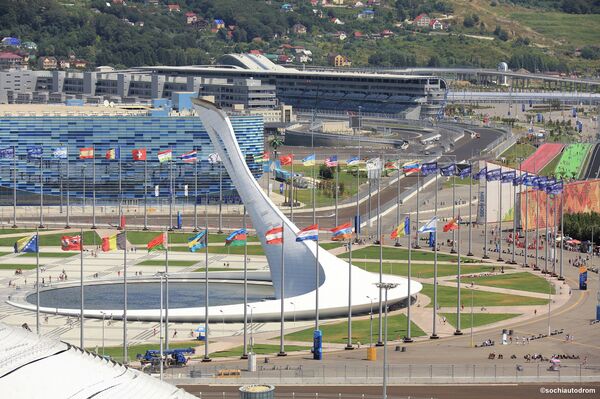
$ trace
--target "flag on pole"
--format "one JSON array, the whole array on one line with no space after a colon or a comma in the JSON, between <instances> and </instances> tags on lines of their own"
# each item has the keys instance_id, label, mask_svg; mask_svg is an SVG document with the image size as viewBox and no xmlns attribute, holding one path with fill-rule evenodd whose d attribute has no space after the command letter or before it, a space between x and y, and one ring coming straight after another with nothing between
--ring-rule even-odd
<instances>
[{"instance_id":1,"label":"flag on pole","mask_svg":"<svg viewBox=\"0 0 600 399\"><path fill-rule=\"evenodd\" d=\"M390 236L393 239L403 236L410 235L410 220L408 216L406 216L404 220L393 230Z\"/></svg>"},{"instance_id":2,"label":"flag on pole","mask_svg":"<svg viewBox=\"0 0 600 399\"><path fill-rule=\"evenodd\" d=\"M452 218L448 223L444 225L443 230L445 232L456 230L459 228L458 222L457 219L453 218Z\"/></svg>"},{"instance_id":3,"label":"flag on pole","mask_svg":"<svg viewBox=\"0 0 600 399\"><path fill-rule=\"evenodd\" d=\"M210 164L216 164L222 161L218 153L210 153L207 159Z\"/></svg>"},{"instance_id":4,"label":"flag on pole","mask_svg":"<svg viewBox=\"0 0 600 399\"><path fill-rule=\"evenodd\" d=\"M293 160L293 154L286 154L288 155L284 155L280 156L279 160L282 166L291 165Z\"/></svg>"},{"instance_id":5,"label":"flag on pole","mask_svg":"<svg viewBox=\"0 0 600 399\"><path fill-rule=\"evenodd\" d=\"M463 179L467 177L471 174L472 169L470 164L456 164L455 175Z\"/></svg>"},{"instance_id":6,"label":"flag on pole","mask_svg":"<svg viewBox=\"0 0 600 399\"><path fill-rule=\"evenodd\" d=\"M352 224L349 222L331 229L332 235L331 240L334 241L342 241L346 239L350 239L352 237L353 229Z\"/></svg>"},{"instance_id":7,"label":"flag on pole","mask_svg":"<svg viewBox=\"0 0 600 399\"><path fill-rule=\"evenodd\" d=\"M316 161L316 157L315 154L310 154L312 155L309 155L302 160L304 166L311 166L315 165Z\"/></svg>"},{"instance_id":8,"label":"flag on pole","mask_svg":"<svg viewBox=\"0 0 600 399\"><path fill-rule=\"evenodd\" d=\"M67 148L65 147L58 147L53 150L53 158L58 159L66 159L67 157Z\"/></svg>"},{"instance_id":9,"label":"flag on pole","mask_svg":"<svg viewBox=\"0 0 600 399\"><path fill-rule=\"evenodd\" d=\"M108 160L119 160L120 158L120 148L116 147L118 148L112 148L106 151L105 158Z\"/></svg>"},{"instance_id":10,"label":"flag on pole","mask_svg":"<svg viewBox=\"0 0 600 399\"><path fill-rule=\"evenodd\" d=\"M360 162L360 158L355 156L356 157L352 157L346 161L347 165L349 166L358 165Z\"/></svg>"},{"instance_id":11,"label":"flag on pole","mask_svg":"<svg viewBox=\"0 0 600 399\"><path fill-rule=\"evenodd\" d=\"M437 217L438 216L434 217L428 222L424 225L418 229L418 233L429 233L436 232L437 230Z\"/></svg>"},{"instance_id":12,"label":"flag on pole","mask_svg":"<svg viewBox=\"0 0 600 399\"><path fill-rule=\"evenodd\" d=\"M0 149L0 158L4 159L5 158L14 158L15 153L13 147L10 147L6 148Z\"/></svg>"},{"instance_id":13,"label":"flag on pole","mask_svg":"<svg viewBox=\"0 0 600 399\"><path fill-rule=\"evenodd\" d=\"M33 253L38 252L39 248L37 235L27 236L16 241L14 245L14 253Z\"/></svg>"},{"instance_id":14,"label":"flag on pole","mask_svg":"<svg viewBox=\"0 0 600 399\"><path fill-rule=\"evenodd\" d=\"M148 252L150 252L160 250L167 250L167 233L161 233L161 234L152 239L147 245Z\"/></svg>"},{"instance_id":15,"label":"flag on pole","mask_svg":"<svg viewBox=\"0 0 600 399\"><path fill-rule=\"evenodd\" d=\"M125 250L126 246L125 233L119 233L113 235L102 238L102 243L101 248L103 252L106 252L118 249L121 250Z\"/></svg>"},{"instance_id":16,"label":"flag on pole","mask_svg":"<svg viewBox=\"0 0 600 399\"><path fill-rule=\"evenodd\" d=\"M79 235L75 236L62 236L61 239L61 250L64 251L81 251L81 237L82 236Z\"/></svg>"},{"instance_id":17,"label":"flag on pole","mask_svg":"<svg viewBox=\"0 0 600 399\"><path fill-rule=\"evenodd\" d=\"M169 162L167 161L172 161L172 150L170 149L167 150L159 151L157 155L159 162L160 163Z\"/></svg>"},{"instance_id":18,"label":"flag on pole","mask_svg":"<svg viewBox=\"0 0 600 399\"><path fill-rule=\"evenodd\" d=\"M193 163L197 162L198 158L197 157L197 151L195 150L188 152L181 155L181 158L184 163Z\"/></svg>"},{"instance_id":19,"label":"flag on pole","mask_svg":"<svg viewBox=\"0 0 600 399\"><path fill-rule=\"evenodd\" d=\"M396 161L389 160L385 162L384 169L387 170L396 170L398 169L398 165Z\"/></svg>"},{"instance_id":20,"label":"flag on pole","mask_svg":"<svg viewBox=\"0 0 600 399\"><path fill-rule=\"evenodd\" d=\"M513 181L516 177L516 171L509 171L507 172L503 172L501 176L501 182L504 183L508 183Z\"/></svg>"},{"instance_id":21,"label":"flag on pole","mask_svg":"<svg viewBox=\"0 0 600 399\"><path fill-rule=\"evenodd\" d=\"M502 173L500 168L498 168L496 169L487 171L486 176L486 180L489 181L497 181L501 179L501 177Z\"/></svg>"},{"instance_id":22,"label":"flag on pole","mask_svg":"<svg viewBox=\"0 0 600 399\"><path fill-rule=\"evenodd\" d=\"M283 242L283 226L279 226L281 227L276 227L267 231L265 235L266 243L270 245L275 244L282 244Z\"/></svg>"},{"instance_id":23,"label":"flag on pole","mask_svg":"<svg viewBox=\"0 0 600 399\"><path fill-rule=\"evenodd\" d=\"M402 166L403 173L408 174L406 173L417 172L421 169L419 168L421 168L419 163L414 161L409 162L405 163Z\"/></svg>"},{"instance_id":24,"label":"flag on pole","mask_svg":"<svg viewBox=\"0 0 600 399\"><path fill-rule=\"evenodd\" d=\"M522 184L523 184L524 175L522 174L520 175L515 177L512 182L513 186L518 186Z\"/></svg>"},{"instance_id":25,"label":"flag on pole","mask_svg":"<svg viewBox=\"0 0 600 399\"><path fill-rule=\"evenodd\" d=\"M93 159L94 157L94 148L92 147L88 147L86 148L80 148L79 151L79 158L82 159Z\"/></svg>"},{"instance_id":26,"label":"flag on pole","mask_svg":"<svg viewBox=\"0 0 600 399\"><path fill-rule=\"evenodd\" d=\"M264 152L264 153L256 155L254 155L254 161L257 163L264 163L269 161L270 157L269 152Z\"/></svg>"},{"instance_id":27,"label":"flag on pole","mask_svg":"<svg viewBox=\"0 0 600 399\"><path fill-rule=\"evenodd\" d=\"M318 224L313 224L301 230L297 233L296 241L299 242L308 240L317 241L318 239Z\"/></svg>"},{"instance_id":28,"label":"flag on pole","mask_svg":"<svg viewBox=\"0 0 600 399\"><path fill-rule=\"evenodd\" d=\"M479 180L483 177L486 177L487 173L487 168L485 167L481 169L476 173L472 175L474 180Z\"/></svg>"},{"instance_id":29,"label":"flag on pole","mask_svg":"<svg viewBox=\"0 0 600 399\"><path fill-rule=\"evenodd\" d=\"M31 146L27 148L27 154L28 158L41 158L43 153L43 148L40 146Z\"/></svg>"},{"instance_id":30,"label":"flag on pole","mask_svg":"<svg viewBox=\"0 0 600 399\"><path fill-rule=\"evenodd\" d=\"M547 192L550 194L556 195L560 194L563 190L564 188L564 184L562 180L557 182L556 182L547 189Z\"/></svg>"},{"instance_id":31,"label":"flag on pole","mask_svg":"<svg viewBox=\"0 0 600 399\"><path fill-rule=\"evenodd\" d=\"M242 246L246 244L247 238L247 233L246 229L240 229L233 232L226 238L225 242L225 246Z\"/></svg>"},{"instance_id":32,"label":"flag on pole","mask_svg":"<svg viewBox=\"0 0 600 399\"><path fill-rule=\"evenodd\" d=\"M434 162L424 163L421 166L421 172L423 176L427 176L436 173L438 169L438 166L437 161L432 161Z\"/></svg>"},{"instance_id":33,"label":"flag on pole","mask_svg":"<svg viewBox=\"0 0 600 399\"><path fill-rule=\"evenodd\" d=\"M147 158L147 153L146 148L138 148L140 149L136 149L132 150L132 156L134 161L145 161Z\"/></svg>"},{"instance_id":34,"label":"flag on pole","mask_svg":"<svg viewBox=\"0 0 600 399\"><path fill-rule=\"evenodd\" d=\"M188 238L188 250L191 252L195 252L207 246L207 232L208 231L204 230L195 235L195 236Z\"/></svg>"},{"instance_id":35,"label":"flag on pole","mask_svg":"<svg viewBox=\"0 0 600 399\"><path fill-rule=\"evenodd\" d=\"M456 164L452 164L442 167L440 167L440 174L443 176L451 176L456 174Z\"/></svg>"},{"instance_id":36,"label":"flag on pole","mask_svg":"<svg viewBox=\"0 0 600 399\"><path fill-rule=\"evenodd\" d=\"M338 160L336 155L326 158L325 162L325 166L330 167L337 167L338 165Z\"/></svg>"}]
</instances>

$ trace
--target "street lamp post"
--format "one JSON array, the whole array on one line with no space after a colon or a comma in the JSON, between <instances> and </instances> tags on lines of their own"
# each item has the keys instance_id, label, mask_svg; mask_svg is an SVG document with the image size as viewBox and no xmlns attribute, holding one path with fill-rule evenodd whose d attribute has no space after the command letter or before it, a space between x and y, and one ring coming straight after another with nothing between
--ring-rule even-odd
<instances>
[{"instance_id":1,"label":"street lamp post","mask_svg":"<svg viewBox=\"0 0 600 399\"><path fill-rule=\"evenodd\" d=\"M370 320L370 332L369 347L372 347L373 337L373 298L369 296L366 297L370 300L370 314L369 312Z\"/></svg>"},{"instance_id":2,"label":"street lamp post","mask_svg":"<svg viewBox=\"0 0 600 399\"><path fill-rule=\"evenodd\" d=\"M105 312L101 312L102 314L102 355L104 358L105 354L105 318L106 314Z\"/></svg>"},{"instance_id":3,"label":"street lamp post","mask_svg":"<svg viewBox=\"0 0 600 399\"><path fill-rule=\"evenodd\" d=\"M399 285L396 283L385 283L376 283L376 286L381 289L384 289L385 293L384 306L385 310L384 329L385 330L384 334L383 357L383 386L382 399L387 399L387 350L388 314L388 291L397 287Z\"/></svg>"}]
</instances>

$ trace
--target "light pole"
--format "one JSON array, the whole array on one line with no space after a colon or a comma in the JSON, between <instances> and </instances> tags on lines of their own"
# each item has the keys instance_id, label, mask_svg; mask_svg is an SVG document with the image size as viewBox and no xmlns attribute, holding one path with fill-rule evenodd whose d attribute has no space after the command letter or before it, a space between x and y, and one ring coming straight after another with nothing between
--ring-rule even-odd
<instances>
[{"instance_id":1,"label":"light pole","mask_svg":"<svg viewBox=\"0 0 600 399\"><path fill-rule=\"evenodd\" d=\"M295 327L296 319L296 306L294 302L290 302L290 303L293 307L293 321Z\"/></svg>"},{"instance_id":2,"label":"light pole","mask_svg":"<svg viewBox=\"0 0 600 399\"><path fill-rule=\"evenodd\" d=\"M254 307L249 305L246 306L250 308L250 349L249 353L253 353L253 342L254 344L253 337L253 311Z\"/></svg>"},{"instance_id":3,"label":"light pole","mask_svg":"<svg viewBox=\"0 0 600 399\"><path fill-rule=\"evenodd\" d=\"M369 296L365 296L370 300L370 314L369 312L370 318L370 332L369 347L372 347L373 337L373 298Z\"/></svg>"},{"instance_id":4,"label":"light pole","mask_svg":"<svg viewBox=\"0 0 600 399\"><path fill-rule=\"evenodd\" d=\"M101 312L102 314L102 355L104 358L105 354L105 318L106 314L105 312Z\"/></svg>"},{"instance_id":5,"label":"light pole","mask_svg":"<svg viewBox=\"0 0 600 399\"><path fill-rule=\"evenodd\" d=\"M219 309L220 314L221 312L222 320L222 333L224 337L225 335L225 320L224 313L222 309Z\"/></svg>"},{"instance_id":6,"label":"light pole","mask_svg":"<svg viewBox=\"0 0 600 399\"><path fill-rule=\"evenodd\" d=\"M158 272L154 275L160 277L160 304L159 323L160 327L159 331L160 347L160 380L163 381L163 375L164 367L163 363L164 361L163 355L164 357L163 340L164 340L163 333L163 308L164 304L163 295L163 278L167 277L167 273L163 272Z\"/></svg>"},{"instance_id":7,"label":"light pole","mask_svg":"<svg viewBox=\"0 0 600 399\"><path fill-rule=\"evenodd\" d=\"M384 322L385 326L383 351L383 388L382 399L387 399L387 345L388 307L388 290L396 288L399 285L396 283L385 283L376 283L376 286L381 289L384 289L385 293L385 306L385 317Z\"/></svg>"}]
</instances>

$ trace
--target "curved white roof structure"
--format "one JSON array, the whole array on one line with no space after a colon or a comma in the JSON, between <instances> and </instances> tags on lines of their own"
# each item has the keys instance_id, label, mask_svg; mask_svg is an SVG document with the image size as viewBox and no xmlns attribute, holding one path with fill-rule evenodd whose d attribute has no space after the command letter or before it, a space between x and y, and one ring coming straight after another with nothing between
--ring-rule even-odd
<instances>
[{"instance_id":1,"label":"curved white roof structure","mask_svg":"<svg viewBox=\"0 0 600 399\"><path fill-rule=\"evenodd\" d=\"M4 398L45 398L50 399L57 398L92 398L99 399L105 398L182 399L195 398L194 396L178 388L135 370L62 342L41 337L22 328L8 326L0 322L0 396Z\"/></svg>"}]
</instances>

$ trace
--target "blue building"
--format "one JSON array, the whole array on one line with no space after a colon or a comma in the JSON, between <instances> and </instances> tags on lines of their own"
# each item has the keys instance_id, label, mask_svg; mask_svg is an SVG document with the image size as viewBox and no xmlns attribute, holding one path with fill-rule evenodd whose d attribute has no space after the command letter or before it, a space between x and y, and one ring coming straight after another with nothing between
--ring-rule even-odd
<instances>
[{"instance_id":1,"label":"blue building","mask_svg":"<svg viewBox=\"0 0 600 399\"><path fill-rule=\"evenodd\" d=\"M96 172L96 198L100 201L118 198L119 160L106 160L105 154L110 149L120 148L123 198L128 199L140 199L144 197L144 161L133 161L132 150L138 148L147 148L147 188L149 197L154 197L157 185L160 197L168 198L170 189L170 162L158 163L157 151L173 149L172 171L175 197L184 197L187 191L189 199L194 196L195 168L194 163L182 163L180 156L195 149L198 151L198 182L200 203L208 196L218 195L220 179L220 164L209 163L208 158L214 150L209 138L198 118L191 117L117 116L73 116L59 117L37 116L0 117L0 148L15 146L17 157L17 187L20 192L20 204L30 202L27 197L40 192L40 160L27 158L27 147L34 146L43 146L42 169L44 195L48 197L48 202L69 191L71 197L78 198L92 198L93 168ZM232 116L231 121L242 151L253 174L258 178L262 173L262 166L254 162L253 156L262 154L264 150L263 131L263 119L259 116ZM3 204L12 203L12 196L7 194L13 189L12 171L13 159L0 159L0 185L4 194L0 200ZM226 201L234 201L237 196L223 167L222 180ZM79 148L95 147L96 159L79 159ZM53 159L53 150L61 145L68 148L68 159Z\"/></svg>"}]
</instances>

